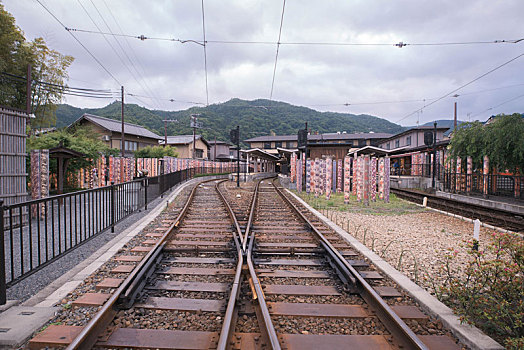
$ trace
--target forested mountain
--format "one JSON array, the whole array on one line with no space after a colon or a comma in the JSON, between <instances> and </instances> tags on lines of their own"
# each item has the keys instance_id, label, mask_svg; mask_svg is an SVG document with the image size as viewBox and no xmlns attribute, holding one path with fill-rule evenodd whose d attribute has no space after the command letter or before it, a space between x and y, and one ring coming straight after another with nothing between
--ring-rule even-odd
<instances>
[{"instance_id":1,"label":"forested mountain","mask_svg":"<svg viewBox=\"0 0 524 350\"><path fill-rule=\"evenodd\" d=\"M238 99L233 99L228 102L210 105L206 107L193 107L186 110L173 112L147 109L134 104L125 104L125 121L145 126L160 135L164 135L164 126L163 119L176 119L179 123L167 123L168 135L191 134L192 130L190 126L190 114L201 114L198 118L203 127L200 131L206 139L213 140L216 136L217 140L229 141L229 130L239 125L242 140L258 136L269 135L273 133L278 135L289 134L296 134L299 128L303 128L307 120L309 130L325 133L343 131L350 133L371 131L376 132L396 133L406 129L401 126L380 118L364 114L358 115L328 112L320 112L309 108L291 105L287 103L264 100L249 101ZM63 127L68 125L78 118L84 113L88 113L119 120L121 114L120 103L116 101L100 109L82 109L66 105L60 105L57 111L57 127Z\"/></svg>"}]
</instances>

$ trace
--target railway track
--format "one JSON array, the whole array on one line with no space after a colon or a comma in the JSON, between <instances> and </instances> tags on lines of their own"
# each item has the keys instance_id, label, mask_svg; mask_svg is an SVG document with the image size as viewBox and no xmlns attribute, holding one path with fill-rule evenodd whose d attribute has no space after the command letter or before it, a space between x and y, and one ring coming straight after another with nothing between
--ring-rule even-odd
<instances>
[{"instance_id":1,"label":"railway track","mask_svg":"<svg viewBox=\"0 0 524 350\"><path fill-rule=\"evenodd\" d=\"M427 196L427 206L433 208L472 219L478 219L482 222L514 232L524 232L524 217L520 215L502 210L493 208L488 208L473 204L459 202L451 199L439 197L434 195L401 189L391 189L392 192L399 197L422 205L423 198Z\"/></svg>"},{"instance_id":2,"label":"railway track","mask_svg":"<svg viewBox=\"0 0 524 350\"><path fill-rule=\"evenodd\" d=\"M154 234L140 245L133 248L140 260L137 266L113 292L86 326L76 328L67 349L108 348L209 349L418 349L460 349L438 322L431 321L402 293L370 266L339 237L308 211L268 180L263 180L253 191L235 192L216 181L201 184L195 187L181 212L164 231ZM44 342L46 335L44 331L28 344L33 348L57 346L61 343ZM62 338L70 337L71 328L62 328ZM243 219L239 224L237 215Z\"/></svg>"}]
</instances>

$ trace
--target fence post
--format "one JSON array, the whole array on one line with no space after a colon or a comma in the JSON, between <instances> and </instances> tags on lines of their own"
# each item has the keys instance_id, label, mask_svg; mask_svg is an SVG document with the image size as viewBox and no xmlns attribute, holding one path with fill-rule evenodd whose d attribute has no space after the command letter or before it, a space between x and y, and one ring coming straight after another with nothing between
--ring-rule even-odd
<instances>
[{"instance_id":1,"label":"fence post","mask_svg":"<svg viewBox=\"0 0 524 350\"><path fill-rule=\"evenodd\" d=\"M4 201L0 199L0 305L6 305L6 285L5 264L4 238Z\"/></svg>"},{"instance_id":2,"label":"fence post","mask_svg":"<svg viewBox=\"0 0 524 350\"><path fill-rule=\"evenodd\" d=\"M111 181L110 190L111 218L111 233L113 233L115 232L114 228L115 220L115 196L114 185L114 181Z\"/></svg>"},{"instance_id":3,"label":"fence post","mask_svg":"<svg viewBox=\"0 0 524 350\"><path fill-rule=\"evenodd\" d=\"M145 199L145 210L147 210L148 196L147 187L148 189L148 179L146 178L144 179Z\"/></svg>"}]
</instances>

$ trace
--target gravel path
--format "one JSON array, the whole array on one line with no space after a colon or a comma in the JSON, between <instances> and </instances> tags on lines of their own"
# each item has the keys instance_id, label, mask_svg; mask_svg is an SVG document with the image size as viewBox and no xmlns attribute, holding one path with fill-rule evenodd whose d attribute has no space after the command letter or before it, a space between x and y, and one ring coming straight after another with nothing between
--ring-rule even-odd
<instances>
[{"instance_id":1,"label":"gravel path","mask_svg":"<svg viewBox=\"0 0 524 350\"><path fill-rule=\"evenodd\" d=\"M348 211L342 212L328 209L327 214L337 224L414 281L429 292L435 295L435 288L445 283L446 275L442 269L446 261L446 255L455 255L449 264L452 270L461 270L467 263L469 256L465 247L467 241L472 239L473 233L473 224L466 221L448 216L429 210L417 213L395 215L393 212L386 215L370 215ZM480 251L486 245L493 231L482 227L480 233Z\"/></svg>"}]
</instances>

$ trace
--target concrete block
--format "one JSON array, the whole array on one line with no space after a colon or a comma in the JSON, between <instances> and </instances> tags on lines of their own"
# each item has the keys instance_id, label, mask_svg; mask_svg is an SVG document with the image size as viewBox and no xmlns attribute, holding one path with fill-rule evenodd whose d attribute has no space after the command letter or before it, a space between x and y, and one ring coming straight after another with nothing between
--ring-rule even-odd
<instances>
[{"instance_id":1,"label":"concrete block","mask_svg":"<svg viewBox=\"0 0 524 350\"><path fill-rule=\"evenodd\" d=\"M16 348L28 340L32 335L32 334L40 328L53 317L58 308L54 307L26 307L19 306L11 308L0 315L0 347Z\"/></svg>"}]
</instances>

